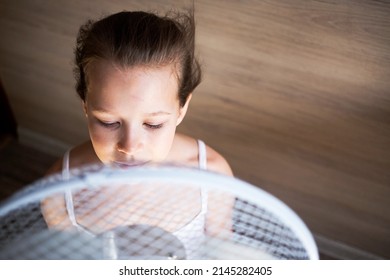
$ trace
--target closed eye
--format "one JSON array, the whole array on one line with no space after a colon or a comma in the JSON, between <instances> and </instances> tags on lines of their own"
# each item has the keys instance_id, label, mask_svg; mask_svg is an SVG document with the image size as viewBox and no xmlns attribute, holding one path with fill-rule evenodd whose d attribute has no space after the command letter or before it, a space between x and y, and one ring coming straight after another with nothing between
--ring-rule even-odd
<instances>
[{"instance_id":1,"label":"closed eye","mask_svg":"<svg viewBox=\"0 0 390 280\"><path fill-rule=\"evenodd\" d=\"M163 126L162 122L161 124L150 124L146 123L144 124L147 128L154 129L158 129L163 127Z\"/></svg>"},{"instance_id":2,"label":"closed eye","mask_svg":"<svg viewBox=\"0 0 390 280\"><path fill-rule=\"evenodd\" d=\"M104 127L109 128L115 128L119 126L121 124L118 122L106 122L99 120L99 124Z\"/></svg>"}]
</instances>

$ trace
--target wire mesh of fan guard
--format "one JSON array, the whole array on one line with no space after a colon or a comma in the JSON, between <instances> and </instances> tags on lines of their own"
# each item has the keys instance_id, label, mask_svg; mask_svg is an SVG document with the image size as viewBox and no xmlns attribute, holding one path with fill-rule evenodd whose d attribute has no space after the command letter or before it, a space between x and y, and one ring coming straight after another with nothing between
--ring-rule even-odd
<instances>
[{"instance_id":1,"label":"wire mesh of fan guard","mask_svg":"<svg viewBox=\"0 0 390 280\"><path fill-rule=\"evenodd\" d=\"M173 166L159 166L137 167L122 169L98 166L90 166L72 170L72 176L64 181L59 174L37 181L1 204L0 209L0 259L318 259L318 251L312 235L300 218L284 203L259 188L237 179L199 170Z\"/></svg>"}]
</instances>

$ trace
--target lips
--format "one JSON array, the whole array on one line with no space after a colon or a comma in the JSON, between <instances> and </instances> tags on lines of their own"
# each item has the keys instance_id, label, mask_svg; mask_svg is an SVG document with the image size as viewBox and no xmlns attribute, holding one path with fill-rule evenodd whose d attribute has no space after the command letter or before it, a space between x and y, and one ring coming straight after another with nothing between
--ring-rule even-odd
<instances>
[{"instance_id":1,"label":"lips","mask_svg":"<svg viewBox=\"0 0 390 280\"><path fill-rule=\"evenodd\" d=\"M148 163L148 161L112 161L113 165L122 168L126 168L131 167L142 166Z\"/></svg>"}]
</instances>

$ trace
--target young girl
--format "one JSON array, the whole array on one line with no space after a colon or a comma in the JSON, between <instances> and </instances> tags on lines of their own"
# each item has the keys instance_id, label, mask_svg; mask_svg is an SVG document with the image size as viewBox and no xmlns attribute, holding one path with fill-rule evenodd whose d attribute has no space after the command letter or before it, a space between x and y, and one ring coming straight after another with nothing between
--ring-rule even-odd
<instances>
[{"instance_id":1,"label":"young girl","mask_svg":"<svg viewBox=\"0 0 390 280\"><path fill-rule=\"evenodd\" d=\"M176 132L176 128L182 121L186 114L193 92L201 80L201 69L194 55L194 43L195 29L193 16L183 14L178 15L174 18L162 17L149 13L141 12L121 12L107 17L94 23L90 21L80 28L75 51L77 89L88 124L90 140L72 149L64 155L64 159L55 164L50 172L57 172L66 169L99 162L121 166L143 165L148 163L165 162L174 163L186 166L198 167L232 176L231 168L221 155L201 141ZM199 162L203 157L205 162Z\"/></svg>"},{"instance_id":2,"label":"young girl","mask_svg":"<svg viewBox=\"0 0 390 280\"><path fill-rule=\"evenodd\" d=\"M217 152L199 140L176 132L176 127L184 120L193 92L201 80L201 69L194 55L194 43L195 29L193 15L181 14L171 17L161 17L147 12L119 12L95 22L89 21L80 28L75 52L77 91L81 99L88 125L90 140L71 149L51 168L50 173L61 172L65 179L69 177L71 169L85 165L100 163L122 167L146 165L150 163L169 163L209 170L231 176L232 172L226 160ZM101 207L95 210L104 219L93 219L77 208L78 194L69 192L64 195L49 198L42 202L42 212L49 227L62 228L75 228L98 234L127 223L143 223L142 219L137 221L131 221L132 213L137 210L135 205L145 197L141 188L138 193L126 193L120 194L131 202L105 210ZM193 203L184 206L186 210L178 208L169 214L179 221L174 227L164 226L164 221L156 219L153 224L171 232L183 242L190 258L197 257L190 251L195 252L204 233L205 217L207 206L207 194L189 190L187 195L200 199L192 199ZM123 211L127 212L126 221L114 219ZM158 210L148 215L155 218L159 215ZM107 220L111 221L109 227L102 223ZM230 209L225 209L228 217ZM198 244L191 248L190 244Z\"/></svg>"}]
</instances>

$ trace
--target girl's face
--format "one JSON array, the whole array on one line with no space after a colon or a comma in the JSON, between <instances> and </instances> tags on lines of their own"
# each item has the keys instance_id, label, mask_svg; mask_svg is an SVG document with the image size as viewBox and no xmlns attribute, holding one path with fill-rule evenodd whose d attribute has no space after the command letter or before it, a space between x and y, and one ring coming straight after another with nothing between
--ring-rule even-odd
<instances>
[{"instance_id":1,"label":"girl's face","mask_svg":"<svg viewBox=\"0 0 390 280\"><path fill-rule=\"evenodd\" d=\"M150 162L160 162L166 160L172 145L177 125L182 121L188 107L189 99L184 107L180 107L178 96L178 82L177 77L172 66L156 68L137 67L128 69L120 68L108 61L93 61L88 70L88 89L85 102L83 104L87 119L91 141L97 156L105 164L112 164L121 166L132 165L140 165Z\"/></svg>"}]
</instances>

